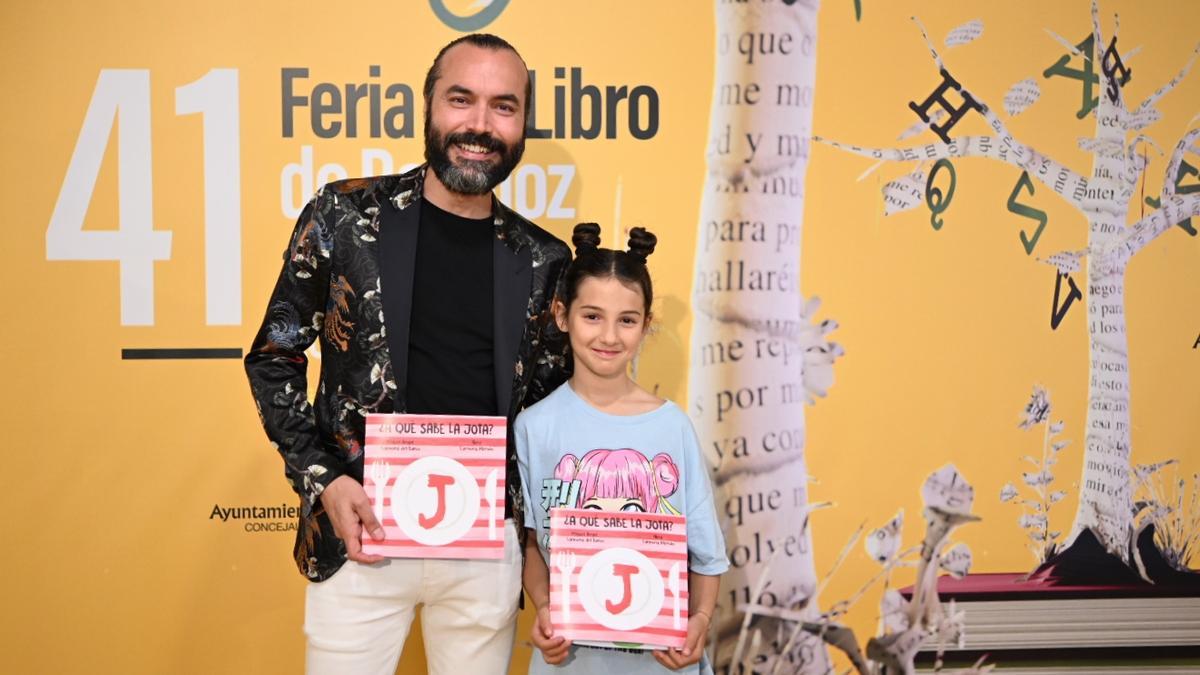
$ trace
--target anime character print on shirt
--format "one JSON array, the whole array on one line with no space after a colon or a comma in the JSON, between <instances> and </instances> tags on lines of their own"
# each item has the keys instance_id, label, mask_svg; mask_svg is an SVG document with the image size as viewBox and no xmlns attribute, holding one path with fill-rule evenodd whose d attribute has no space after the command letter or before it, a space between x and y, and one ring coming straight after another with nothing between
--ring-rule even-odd
<instances>
[{"instance_id":1,"label":"anime character print on shirt","mask_svg":"<svg viewBox=\"0 0 1200 675\"><path fill-rule=\"evenodd\" d=\"M680 471L674 460L667 453L660 453L649 459L636 449L594 449L577 458L571 454L564 455L555 468L553 477L543 479L541 489L541 502L546 514L543 520L543 547L549 551L550 509L558 507L679 515L680 511L667 500L679 487Z\"/></svg>"}]
</instances>

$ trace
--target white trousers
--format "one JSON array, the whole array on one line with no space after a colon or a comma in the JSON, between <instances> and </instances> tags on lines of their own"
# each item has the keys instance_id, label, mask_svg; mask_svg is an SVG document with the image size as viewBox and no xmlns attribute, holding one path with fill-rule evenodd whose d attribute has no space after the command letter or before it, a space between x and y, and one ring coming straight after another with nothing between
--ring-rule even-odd
<instances>
[{"instance_id":1,"label":"white trousers","mask_svg":"<svg viewBox=\"0 0 1200 675\"><path fill-rule=\"evenodd\" d=\"M349 561L327 581L308 584L304 630L307 638L306 671L309 675L394 675L417 605L422 605L422 629L429 674L446 675L506 673L511 659L521 581L521 560L514 522L506 519L504 557L500 560L390 559L369 566Z\"/></svg>"}]
</instances>

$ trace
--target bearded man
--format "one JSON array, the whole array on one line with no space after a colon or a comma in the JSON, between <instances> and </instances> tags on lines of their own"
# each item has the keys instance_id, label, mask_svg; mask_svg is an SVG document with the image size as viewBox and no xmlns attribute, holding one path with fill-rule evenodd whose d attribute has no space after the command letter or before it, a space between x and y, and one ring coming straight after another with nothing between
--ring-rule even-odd
<instances>
[{"instance_id":1,"label":"bearded man","mask_svg":"<svg viewBox=\"0 0 1200 675\"><path fill-rule=\"evenodd\" d=\"M531 88L528 69L514 47L495 35L471 34L449 43L436 57L424 82L426 163L405 174L346 180L325 185L304 208L294 229L264 320L244 363L266 433L283 458L287 478L300 497L301 513L294 555L300 571L310 580L306 593L307 668L309 673L393 673L419 603L430 673L506 673L511 655L520 588L521 556L512 514L523 514L523 499L510 427L515 415L566 380L565 342L547 319L556 284L571 256L565 244L500 203L491 191L511 173L523 154ZM366 414L393 413L506 416L509 422L504 558L500 560L387 559L362 553L361 537L383 540L383 529L371 509L362 482ZM314 402L307 401L305 349L319 339L322 373Z\"/></svg>"}]
</instances>

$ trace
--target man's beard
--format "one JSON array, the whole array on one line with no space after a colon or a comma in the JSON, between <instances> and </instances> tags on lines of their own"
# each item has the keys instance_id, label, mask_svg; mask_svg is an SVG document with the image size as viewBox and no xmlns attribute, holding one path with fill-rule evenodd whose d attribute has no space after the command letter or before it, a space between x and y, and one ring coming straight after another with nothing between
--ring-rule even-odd
<instances>
[{"instance_id":1,"label":"man's beard","mask_svg":"<svg viewBox=\"0 0 1200 675\"><path fill-rule=\"evenodd\" d=\"M521 159L525 145L524 137L511 148L490 134L482 133L453 133L443 137L431 124L427 117L425 125L425 158L442 184L452 192L469 195L486 194L506 179ZM448 154L451 146L456 144L480 146L500 154L499 161L459 159L457 164L451 161Z\"/></svg>"}]
</instances>

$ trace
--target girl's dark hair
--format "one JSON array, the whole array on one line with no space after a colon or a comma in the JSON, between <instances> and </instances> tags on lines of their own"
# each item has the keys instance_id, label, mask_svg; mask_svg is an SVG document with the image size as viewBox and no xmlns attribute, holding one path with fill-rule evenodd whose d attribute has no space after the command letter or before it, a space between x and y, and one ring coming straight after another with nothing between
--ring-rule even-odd
<instances>
[{"instance_id":1,"label":"girl's dark hair","mask_svg":"<svg viewBox=\"0 0 1200 675\"><path fill-rule=\"evenodd\" d=\"M575 226L572 237L575 248L575 257L565 273L558 295L559 299L568 310L577 295L578 289L584 280L591 277L604 278L615 278L623 284L640 288L644 299L644 314L648 319L653 298L652 284L646 263L647 257L654 251L657 240L654 234L641 227L633 228L630 232L627 251L619 251L600 247L600 226L595 223L581 223Z\"/></svg>"}]
</instances>

